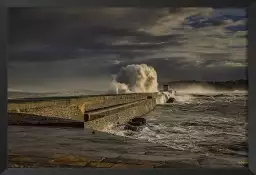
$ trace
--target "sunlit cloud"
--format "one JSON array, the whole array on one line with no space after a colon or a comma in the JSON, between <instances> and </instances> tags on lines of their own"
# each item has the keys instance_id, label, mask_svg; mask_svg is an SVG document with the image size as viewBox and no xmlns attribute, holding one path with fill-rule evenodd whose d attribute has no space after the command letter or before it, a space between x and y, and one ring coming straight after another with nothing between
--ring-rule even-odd
<instances>
[{"instance_id":1,"label":"sunlit cloud","mask_svg":"<svg viewBox=\"0 0 256 175\"><path fill-rule=\"evenodd\" d=\"M227 79L234 79L244 77L244 73L247 67L246 51L247 45L247 18L245 9L183 8L114 8L96 7L92 8L37 9L11 9L10 14L9 79L12 84L26 82L40 82L44 82L53 77L77 78L86 81L93 77L96 82L96 77L109 77L119 71L120 67L130 64L139 64L143 63L151 65L157 70L160 80L198 79L202 73L205 80L223 77Z\"/></svg>"}]
</instances>

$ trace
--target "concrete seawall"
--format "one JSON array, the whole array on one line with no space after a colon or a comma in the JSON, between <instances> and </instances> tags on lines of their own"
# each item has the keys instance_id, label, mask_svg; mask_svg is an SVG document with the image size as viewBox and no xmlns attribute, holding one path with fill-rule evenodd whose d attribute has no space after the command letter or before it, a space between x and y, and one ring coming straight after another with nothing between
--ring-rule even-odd
<instances>
[{"instance_id":1,"label":"concrete seawall","mask_svg":"<svg viewBox=\"0 0 256 175\"><path fill-rule=\"evenodd\" d=\"M82 122L85 122L85 127L94 128L94 129L101 128L111 123L124 123L132 118L141 116L147 113L153 109L156 105L156 93L140 93L138 94L131 94L109 95L82 96L72 97L56 97L34 98L16 99L8 100L8 109L9 117L18 115L22 117L28 115L33 116L39 116L47 118L51 117L58 118L62 118L69 119Z\"/></svg>"},{"instance_id":2,"label":"concrete seawall","mask_svg":"<svg viewBox=\"0 0 256 175\"><path fill-rule=\"evenodd\" d=\"M96 119L87 121L86 123L85 121L85 126L86 128L90 128L98 130L101 130L110 125L115 124L123 124L130 120L131 119L136 117L140 117L153 110L156 105L156 101L153 97L152 99L148 99L135 102L131 103L127 105L123 105L112 112L111 108L110 111L107 115L102 114L103 113L97 114L93 113L90 115L94 116L94 115L98 118ZM101 114L103 116L97 117Z\"/></svg>"},{"instance_id":3,"label":"concrete seawall","mask_svg":"<svg viewBox=\"0 0 256 175\"><path fill-rule=\"evenodd\" d=\"M36 98L16 99L8 100L8 113L21 113L38 115L48 117L56 117L72 119L83 121L84 119L84 115L87 111L91 111L95 110L102 109L113 106L121 105L145 99L154 97L154 94L123 94L119 95L105 95L89 96L67 97L54 97Z\"/></svg>"}]
</instances>

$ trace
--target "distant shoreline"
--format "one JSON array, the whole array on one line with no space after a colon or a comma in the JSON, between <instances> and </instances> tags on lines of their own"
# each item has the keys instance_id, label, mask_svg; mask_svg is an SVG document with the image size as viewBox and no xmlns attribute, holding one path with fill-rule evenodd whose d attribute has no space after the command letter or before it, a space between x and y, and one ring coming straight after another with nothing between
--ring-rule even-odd
<instances>
[{"instance_id":1,"label":"distant shoreline","mask_svg":"<svg viewBox=\"0 0 256 175\"><path fill-rule=\"evenodd\" d=\"M207 81L187 80L175 81L163 82L159 83L159 87L161 91L163 84L168 84L171 90L172 89L178 89L189 88L195 86L212 90L212 89L217 90L247 90L248 88L248 80L241 79L239 80L217 81ZM106 95L106 92L101 91L97 92L89 90L80 90L82 91L77 90L60 93L55 92L49 93L41 92L26 92L18 91L8 90L8 97L9 99L16 98L21 98L28 97L26 98L32 97L30 98L46 96L50 98L58 96L62 96L66 98L66 96L89 96L102 95L102 94Z\"/></svg>"},{"instance_id":2,"label":"distant shoreline","mask_svg":"<svg viewBox=\"0 0 256 175\"><path fill-rule=\"evenodd\" d=\"M217 90L247 90L248 88L248 80L241 79L239 80L218 81L198 81L194 80L180 81L175 81L163 83L160 84L168 84L170 88L176 89L179 88L188 88L191 86L200 86L204 88L213 88Z\"/></svg>"}]
</instances>

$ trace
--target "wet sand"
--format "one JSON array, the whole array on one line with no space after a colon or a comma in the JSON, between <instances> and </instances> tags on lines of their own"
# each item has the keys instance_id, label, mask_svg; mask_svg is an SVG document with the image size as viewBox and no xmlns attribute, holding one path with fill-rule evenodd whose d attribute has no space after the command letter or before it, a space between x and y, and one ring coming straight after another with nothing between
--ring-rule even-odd
<instances>
[{"instance_id":1,"label":"wet sand","mask_svg":"<svg viewBox=\"0 0 256 175\"><path fill-rule=\"evenodd\" d=\"M30 167L84 167L107 168L184 168L207 167L242 167L243 165L238 163L235 165L228 160L212 158L206 156L188 152L184 154L184 151L179 151L163 146L145 141L126 138L96 131L94 132L90 129L63 127L37 126L29 126L11 125L8 129L9 167L21 167L25 168Z\"/></svg>"}]
</instances>

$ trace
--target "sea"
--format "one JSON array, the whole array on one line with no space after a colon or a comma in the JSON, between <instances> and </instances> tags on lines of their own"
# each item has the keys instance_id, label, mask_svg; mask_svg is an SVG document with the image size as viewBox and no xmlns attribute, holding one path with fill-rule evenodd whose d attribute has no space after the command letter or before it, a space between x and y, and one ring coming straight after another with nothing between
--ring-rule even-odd
<instances>
[{"instance_id":1,"label":"sea","mask_svg":"<svg viewBox=\"0 0 256 175\"><path fill-rule=\"evenodd\" d=\"M173 149L192 152L198 154L214 158L224 158L236 162L243 160L247 160L248 155L247 132L248 132L247 125L248 125L247 118L248 114L247 101L248 96L246 91L228 91L224 92L191 93L181 92L177 92L175 103L168 103L158 104L153 111L144 116L147 122L147 124L143 126L137 131L126 130L124 125L111 125L103 131L114 134L140 140L146 140L150 143L155 143L169 147Z\"/></svg>"},{"instance_id":2,"label":"sea","mask_svg":"<svg viewBox=\"0 0 256 175\"><path fill-rule=\"evenodd\" d=\"M193 92L183 91L176 92L174 103L159 102L159 103L154 110L143 116L147 121L145 125L139 126L140 127L137 131L125 130L125 124L119 125L109 125L101 131L124 137L146 141L150 144L155 145L160 145L168 147L173 150L184 151L184 155L189 152L217 159L227 159L235 164L242 160L247 160L248 156L247 132L248 132L247 122L248 112L247 102L248 96L247 91L238 90L234 91ZM13 98L17 98L17 94L13 93L10 93L9 97Z\"/></svg>"}]
</instances>

